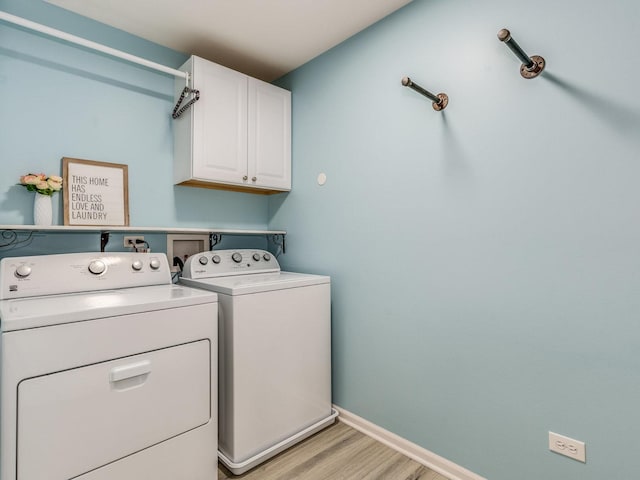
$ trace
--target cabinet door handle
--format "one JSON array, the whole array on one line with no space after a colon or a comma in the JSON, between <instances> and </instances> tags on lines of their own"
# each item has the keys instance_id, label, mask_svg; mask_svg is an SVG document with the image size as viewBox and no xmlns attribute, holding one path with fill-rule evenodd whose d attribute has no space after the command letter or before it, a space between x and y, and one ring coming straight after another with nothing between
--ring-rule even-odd
<instances>
[{"instance_id":1,"label":"cabinet door handle","mask_svg":"<svg viewBox=\"0 0 640 480\"><path fill-rule=\"evenodd\" d=\"M243 179L245 182L248 178L248 176L246 175L245 176L244 174Z\"/></svg>"},{"instance_id":2,"label":"cabinet door handle","mask_svg":"<svg viewBox=\"0 0 640 480\"><path fill-rule=\"evenodd\" d=\"M254 176L253 178L252 176L252 180L254 183L257 179L258 178Z\"/></svg>"}]
</instances>

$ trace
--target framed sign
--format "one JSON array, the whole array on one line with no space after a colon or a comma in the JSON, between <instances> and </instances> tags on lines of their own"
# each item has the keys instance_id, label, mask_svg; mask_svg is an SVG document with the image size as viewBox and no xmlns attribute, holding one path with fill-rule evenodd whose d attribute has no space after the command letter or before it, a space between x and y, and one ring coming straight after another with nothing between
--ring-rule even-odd
<instances>
[{"instance_id":1,"label":"framed sign","mask_svg":"<svg viewBox=\"0 0 640 480\"><path fill-rule=\"evenodd\" d=\"M64 225L91 226L129 226L128 183L128 169L127 165L69 158L64 157L62 161L63 173Z\"/></svg>"}]
</instances>

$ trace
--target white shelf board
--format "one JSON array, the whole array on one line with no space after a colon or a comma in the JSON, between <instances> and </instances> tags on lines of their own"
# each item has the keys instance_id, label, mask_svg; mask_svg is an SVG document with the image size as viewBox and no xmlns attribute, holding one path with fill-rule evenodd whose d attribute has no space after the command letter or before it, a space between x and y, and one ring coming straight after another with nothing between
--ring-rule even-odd
<instances>
[{"instance_id":1,"label":"white shelf board","mask_svg":"<svg viewBox=\"0 0 640 480\"><path fill-rule=\"evenodd\" d=\"M286 235L286 231L282 230L249 230L233 229L199 228L165 227L101 226L63 226L59 225L49 226L27 225L0 225L0 230L29 231L47 233L97 233L101 232L144 233L193 234L209 234L214 233L232 235Z\"/></svg>"}]
</instances>

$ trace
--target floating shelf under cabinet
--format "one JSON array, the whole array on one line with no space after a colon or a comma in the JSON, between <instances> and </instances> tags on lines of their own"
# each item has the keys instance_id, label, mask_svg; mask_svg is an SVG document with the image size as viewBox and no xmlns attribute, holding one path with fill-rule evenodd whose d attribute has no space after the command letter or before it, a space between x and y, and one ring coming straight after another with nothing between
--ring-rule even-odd
<instances>
[{"instance_id":1,"label":"floating shelf under cabinet","mask_svg":"<svg viewBox=\"0 0 640 480\"><path fill-rule=\"evenodd\" d=\"M200 90L200 99L195 103L180 117L174 121L174 183L180 185L267 194L291 190L291 92L198 57L192 56L180 69L191 73L191 87ZM176 101L184 87L184 80L177 79L175 85Z\"/></svg>"}]
</instances>

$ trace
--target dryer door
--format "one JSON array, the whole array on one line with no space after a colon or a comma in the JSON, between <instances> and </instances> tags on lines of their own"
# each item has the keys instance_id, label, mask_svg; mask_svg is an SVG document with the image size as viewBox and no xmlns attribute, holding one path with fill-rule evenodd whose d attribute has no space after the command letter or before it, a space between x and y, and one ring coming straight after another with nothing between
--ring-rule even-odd
<instances>
[{"instance_id":1,"label":"dryer door","mask_svg":"<svg viewBox=\"0 0 640 480\"><path fill-rule=\"evenodd\" d=\"M210 402L210 341L203 340L186 344L25 380L18 386L18 459L17 480L67 480L105 465L207 423L211 419Z\"/></svg>"}]
</instances>

